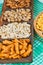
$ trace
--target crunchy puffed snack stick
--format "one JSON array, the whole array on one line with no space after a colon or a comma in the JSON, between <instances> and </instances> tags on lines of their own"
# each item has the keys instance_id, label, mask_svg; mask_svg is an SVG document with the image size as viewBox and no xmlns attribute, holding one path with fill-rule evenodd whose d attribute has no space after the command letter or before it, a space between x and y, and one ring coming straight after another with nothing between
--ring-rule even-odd
<instances>
[{"instance_id":1,"label":"crunchy puffed snack stick","mask_svg":"<svg viewBox=\"0 0 43 65\"><path fill-rule=\"evenodd\" d=\"M12 8L12 9L17 8L25 7L29 7L30 5L31 0L6 0L6 6Z\"/></svg>"},{"instance_id":2,"label":"crunchy puffed snack stick","mask_svg":"<svg viewBox=\"0 0 43 65\"><path fill-rule=\"evenodd\" d=\"M17 40L19 39L15 39L10 41L8 40L4 40L4 41L0 43L0 59L18 59L16 58L20 59L20 58L29 56L32 51L32 45L30 43L30 39L21 39Z\"/></svg>"},{"instance_id":3,"label":"crunchy puffed snack stick","mask_svg":"<svg viewBox=\"0 0 43 65\"><path fill-rule=\"evenodd\" d=\"M20 23L16 22L14 23L10 23L6 25L0 26L0 38L3 39L8 39L21 38L29 38L31 34L31 25L26 22ZM6 44L6 41L5 42ZM8 42L7 41L7 43L8 43ZM9 44L10 44L10 43L9 42Z\"/></svg>"}]
</instances>

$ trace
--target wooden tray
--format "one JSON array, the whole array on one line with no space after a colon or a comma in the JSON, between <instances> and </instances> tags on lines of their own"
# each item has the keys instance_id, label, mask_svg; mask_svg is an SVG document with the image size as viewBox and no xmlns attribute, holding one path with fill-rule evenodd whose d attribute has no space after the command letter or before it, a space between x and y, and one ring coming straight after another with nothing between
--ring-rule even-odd
<instances>
[{"instance_id":1,"label":"wooden tray","mask_svg":"<svg viewBox=\"0 0 43 65\"><path fill-rule=\"evenodd\" d=\"M1 60L0 58L0 63L12 63L25 62L32 62L32 54L31 52L30 56L26 57L27 58L17 59L11 59ZM27 23L31 25L31 36L29 37L31 41L31 45L33 46L33 0L31 0L31 3L30 7L28 7L31 11L31 20ZM7 8L6 5L6 0L4 2L3 10L2 14L3 16L3 13L7 10L9 10L8 6ZM3 23L2 19L2 15L1 17L2 24L0 25L4 25L6 23ZM0 39L1 42L3 40L1 39ZM8 24L8 23L7 22L7 24Z\"/></svg>"}]
</instances>

